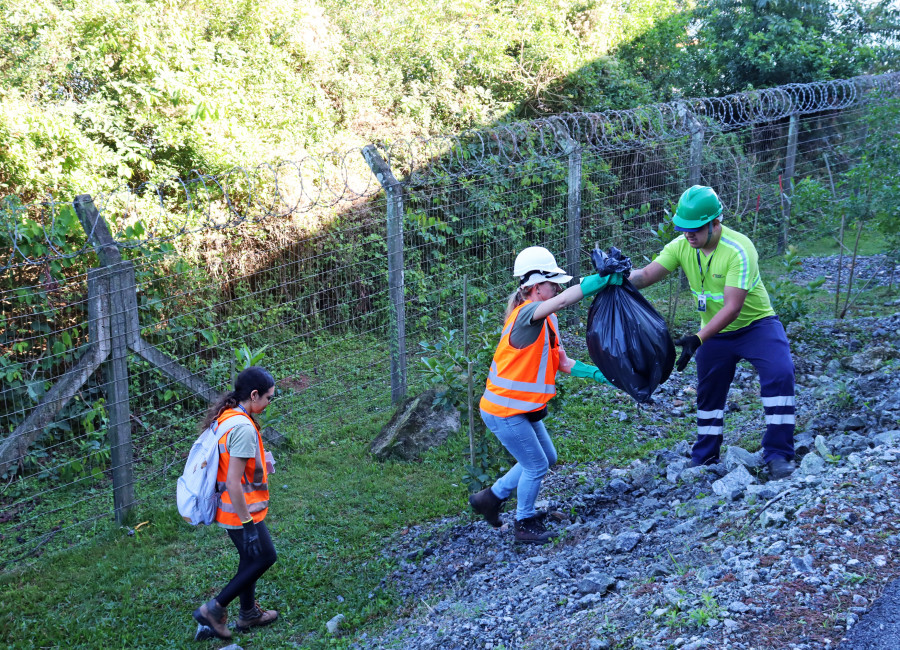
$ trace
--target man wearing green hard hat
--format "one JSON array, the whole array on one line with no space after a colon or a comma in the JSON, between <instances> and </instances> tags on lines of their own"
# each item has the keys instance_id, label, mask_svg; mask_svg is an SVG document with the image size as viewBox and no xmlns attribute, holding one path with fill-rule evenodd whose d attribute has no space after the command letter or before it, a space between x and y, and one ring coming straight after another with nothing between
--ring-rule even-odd
<instances>
[{"instance_id":1,"label":"man wearing green hard hat","mask_svg":"<svg viewBox=\"0 0 900 650\"><path fill-rule=\"evenodd\" d=\"M750 239L722 224L723 205L712 187L694 185L681 195L673 220L675 230L684 233L666 245L658 257L644 268L632 271L629 280L639 289L652 285L681 266L687 276L700 318L700 330L674 342L683 349L675 367L682 372L692 357L696 356L698 380L697 397L698 436L692 450L693 466L718 463L723 434L725 401L739 361L746 358L756 369L759 375L767 430L762 438L763 457L771 477L777 479L788 477L795 470L793 438L795 425L794 368L788 341L783 327L773 309L759 272L757 251Z\"/></svg>"}]
</instances>

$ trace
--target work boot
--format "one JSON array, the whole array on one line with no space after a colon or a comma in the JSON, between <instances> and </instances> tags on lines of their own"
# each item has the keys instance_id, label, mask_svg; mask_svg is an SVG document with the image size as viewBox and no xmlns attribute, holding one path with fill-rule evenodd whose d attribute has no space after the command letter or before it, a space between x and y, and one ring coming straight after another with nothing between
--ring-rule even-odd
<instances>
[{"instance_id":1,"label":"work boot","mask_svg":"<svg viewBox=\"0 0 900 650\"><path fill-rule=\"evenodd\" d=\"M516 520L515 525L515 539L517 543L523 543L543 545L549 543L552 539L558 537L557 533L551 531L547 531L540 516L534 516L521 520Z\"/></svg>"},{"instance_id":2,"label":"work boot","mask_svg":"<svg viewBox=\"0 0 900 650\"><path fill-rule=\"evenodd\" d=\"M767 463L768 472L771 478L775 480L782 479L790 476L796 469L795 461L786 459L782 457L775 457Z\"/></svg>"},{"instance_id":3,"label":"work boot","mask_svg":"<svg viewBox=\"0 0 900 650\"><path fill-rule=\"evenodd\" d=\"M227 626L227 610L212 599L206 604L202 605L193 612L194 619L200 624L207 627L218 637L222 639L231 639L232 635Z\"/></svg>"},{"instance_id":4,"label":"work boot","mask_svg":"<svg viewBox=\"0 0 900 650\"><path fill-rule=\"evenodd\" d=\"M501 527L502 523L499 516L505 500L498 497L494 494L489 486L479 492L469 496L469 502L474 512L482 516L492 527L497 528Z\"/></svg>"},{"instance_id":5,"label":"work boot","mask_svg":"<svg viewBox=\"0 0 900 650\"><path fill-rule=\"evenodd\" d=\"M246 612L242 609L236 622L236 629L241 632L246 632L252 627L256 627L268 625L278 619L278 612L275 610L263 610L257 601L252 610Z\"/></svg>"}]
</instances>

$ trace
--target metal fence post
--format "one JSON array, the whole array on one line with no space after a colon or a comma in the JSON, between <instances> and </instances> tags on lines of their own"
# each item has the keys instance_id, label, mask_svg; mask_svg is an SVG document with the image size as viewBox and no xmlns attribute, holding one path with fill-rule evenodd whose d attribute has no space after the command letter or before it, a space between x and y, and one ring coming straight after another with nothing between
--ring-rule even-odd
<instances>
[{"instance_id":1,"label":"metal fence post","mask_svg":"<svg viewBox=\"0 0 900 650\"><path fill-rule=\"evenodd\" d=\"M133 267L130 261L124 261L105 221L99 213L90 195L78 195L74 203L75 211L98 256L108 283L108 304L110 351L107 363L109 432L113 481L115 519L122 524L134 503L133 456L128 385L128 309L134 295L134 280Z\"/></svg>"},{"instance_id":2,"label":"metal fence post","mask_svg":"<svg viewBox=\"0 0 900 650\"><path fill-rule=\"evenodd\" d=\"M778 252L783 254L786 248L790 222L792 195L798 139L799 114L794 113L790 116L787 146L785 154L785 161L783 181L783 187L781 187L782 222L778 237Z\"/></svg>"},{"instance_id":3,"label":"metal fence post","mask_svg":"<svg viewBox=\"0 0 900 650\"><path fill-rule=\"evenodd\" d=\"M368 145L361 150L364 158L386 193L389 298L392 306L391 315L391 391L392 401L395 405L405 398L407 389L406 372L406 351L403 230L403 210L402 187L393 174L388 164L380 155L374 145Z\"/></svg>"}]
</instances>

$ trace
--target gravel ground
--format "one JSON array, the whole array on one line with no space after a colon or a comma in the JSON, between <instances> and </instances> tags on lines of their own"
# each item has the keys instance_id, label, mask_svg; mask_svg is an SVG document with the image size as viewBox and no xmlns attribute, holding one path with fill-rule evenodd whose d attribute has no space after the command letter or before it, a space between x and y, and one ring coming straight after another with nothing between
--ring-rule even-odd
<instances>
[{"instance_id":1,"label":"gravel ground","mask_svg":"<svg viewBox=\"0 0 900 650\"><path fill-rule=\"evenodd\" d=\"M810 257L802 259L802 268L791 274L793 278L805 284L819 277L825 276L826 281L823 287L833 293L837 285L839 264L840 268L841 292L846 291L852 273L854 291L900 283L900 264L893 262L885 255L862 256L857 258L854 264L851 256L845 255L842 259L836 255L824 257Z\"/></svg>"},{"instance_id":2,"label":"gravel ground","mask_svg":"<svg viewBox=\"0 0 900 650\"><path fill-rule=\"evenodd\" d=\"M498 531L466 512L399 532L385 553L397 561L398 569L383 582L406 597L393 625L379 636L358 638L355 648L589 648L797 650L836 648L897 573L900 560L900 372L900 312L890 317L825 322L788 328L797 371L798 453L803 462L789 480L768 481L759 456L738 447L738 440L757 439L763 428L757 377L750 367L739 369L729 397L727 421L741 423L727 430L723 463L709 468L689 468L688 443L656 452L625 467L559 465L548 475L539 498L550 525L562 534L556 545L523 548L512 543L510 504ZM693 417L693 363L683 375L676 373L659 389L650 408L662 418Z\"/></svg>"}]
</instances>

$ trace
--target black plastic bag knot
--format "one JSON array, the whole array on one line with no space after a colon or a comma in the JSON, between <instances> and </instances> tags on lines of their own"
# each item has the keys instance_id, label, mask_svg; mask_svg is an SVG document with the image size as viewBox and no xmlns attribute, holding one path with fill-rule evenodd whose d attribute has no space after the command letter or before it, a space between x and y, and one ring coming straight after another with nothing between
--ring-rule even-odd
<instances>
[{"instance_id":1,"label":"black plastic bag knot","mask_svg":"<svg viewBox=\"0 0 900 650\"><path fill-rule=\"evenodd\" d=\"M610 247L609 252L605 253L597 247L592 253L592 260L599 276L605 276L617 272L622 273L625 278L629 277L632 266L630 258L623 255L621 251L615 247Z\"/></svg>"}]
</instances>

